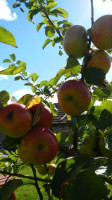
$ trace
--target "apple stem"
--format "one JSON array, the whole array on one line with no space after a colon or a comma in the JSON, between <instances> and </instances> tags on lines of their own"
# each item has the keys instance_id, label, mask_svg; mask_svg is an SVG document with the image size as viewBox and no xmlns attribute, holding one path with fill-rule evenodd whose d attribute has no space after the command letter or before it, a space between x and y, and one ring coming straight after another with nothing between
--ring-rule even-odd
<instances>
[{"instance_id":1,"label":"apple stem","mask_svg":"<svg viewBox=\"0 0 112 200\"><path fill-rule=\"evenodd\" d=\"M36 171L33 165L34 164L30 164L34 177L35 181L35 186L38 194L40 198L40 200L43 200L43 196L40 190L37 180Z\"/></svg>"}]
</instances>

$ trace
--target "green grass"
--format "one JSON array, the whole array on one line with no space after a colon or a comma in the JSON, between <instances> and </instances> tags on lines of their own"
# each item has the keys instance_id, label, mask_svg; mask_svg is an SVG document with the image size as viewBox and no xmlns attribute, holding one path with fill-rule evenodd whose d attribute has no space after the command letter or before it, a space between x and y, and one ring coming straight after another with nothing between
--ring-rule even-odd
<instances>
[{"instance_id":1,"label":"green grass","mask_svg":"<svg viewBox=\"0 0 112 200\"><path fill-rule=\"evenodd\" d=\"M34 183L34 181L32 180L21 178L26 185L20 187L15 191L17 199L18 200L39 200L39 199L35 186L34 186L29 183ZM31 168L27 166L28 167L26 167L20 171L20 173L26 175L33 176ZM41 189L42 195L43 193L43 198L44 200L48 200L49 199L44 189L43 188L42 186L41 188L42 183L40 182L39 181L39 185ZM58 199L54 197L53 200L54 200ZM42 178L44 177L40 176L38 176Z\"/></svg>"}]
</instances>

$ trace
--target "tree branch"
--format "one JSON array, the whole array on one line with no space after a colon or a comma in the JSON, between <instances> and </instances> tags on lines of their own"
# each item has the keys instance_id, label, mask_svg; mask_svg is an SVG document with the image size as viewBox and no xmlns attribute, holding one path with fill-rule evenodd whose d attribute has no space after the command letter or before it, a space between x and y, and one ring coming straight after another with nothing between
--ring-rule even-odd
<instances>
[{"instance_id":1,"label":"tree branch","mask_svg":"<svg viewBox=\"0 0 112 200\"><path fill-rule=\"evenodd\" d=\"M31 168L34 176L35 184L36 189L38 194L40 198L40 200L43 200L43 196L41 192L38 184L37 181L36 171L33 165L31 163Z\"/></svg>"},{"instance_id":2,"label":"tree branch","mask_svg":"<svg viewBox=\"0 0 112 200\"><path fill-rule=\"evenodd\" d=\"M6 171L0 170L0 173L4 175L7 175L14 176L27 179L34 180L34 177L30 176L22 175L24 174L11 173ZM50 181L45 179L39 178L37 178L37 180L42 182L49 183Z\"/></svg>"}]
</instances>

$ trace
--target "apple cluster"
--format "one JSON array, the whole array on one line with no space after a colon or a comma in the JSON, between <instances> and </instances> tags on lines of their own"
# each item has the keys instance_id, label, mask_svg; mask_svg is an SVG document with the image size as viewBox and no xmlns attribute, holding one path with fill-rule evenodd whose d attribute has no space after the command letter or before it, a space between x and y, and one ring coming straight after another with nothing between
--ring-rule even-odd
<instances>
[{"instance_id":1,"label":"apple cluster","mask_svg":"<svg viewBox=\"0 0 112 200\"><path fill-rule=\"evenodd\" d=\"M90 40L92 41L96 48L90 52L89 61L88 59L87 66L85 67L90 68L94 67L96 68L100 68L104 71L105 75L109 70L111 65L111 59L107 52L104 50L108 50L112 49L112 15L104 15L97 19L93 24L90 31ZM65 52L70 56L73 56L78 59L79 58L81 58L85 56L87 51L88 45L87 31L86 30L83 26L79 25L72 25L67 31L64 38L63 44Z\"/></svg>"},{"instance_id":2,"label":"apple cluster","mask_svg":"<svg viewBox=\"0 0 112 200\"><path fill-rule=\"evenodd\" d=\"M87 70L90 70L95 69L98 77L97 80L93 73L89 74L89 75L93 76L88 78L92 80L89 83L86 78L85 78L82 82L81 80L68 80L63 83L59 88L58 93L58 102L62 111L69 115L73 116L77 116L79 115L88 109L91 99L90 93L88 88L86 84L86 83L94 84L102 84L102 78L104 82L104 80L105 76L109 70L111 66L111 59L109 55L106 50L112 49L112 15L104 15L95 21L92 26L89 35L89 40L88 38L88 34L86 30L83 26L79 25L74 25L69 28L66 32L65 37L64 35L63 45L64 49L68 56L71 56L77 58L75 59L83 58L83 68L82 72L86 74L84 74L86 77ZM95 45L95 49L90 48L91 42ZM99 77L101 76L103 72L103 78ZM87 81L85 83L84 80Z\"/></svg>"},{"instance_id":3,"label":"apple cluster","mask_svg":"<svg viewBox=\"0 0 112 200\"><path fill-rule=\"evenodd\" d=\"M39 110L38 104L35 104L28 108L21 104L17 103L8 104L0 110L0 131L2 131L4 135L13 138L21 138L21 142L18 147L18 154L20 158L24 163L28 165L32 164L35 165L44 164L50 162L56 155L58 151L58 142L56 137L54 133L49 129L52 123L53 117L52 113L48 106L42 102L41 103L41 113L39 113L38 119L35 124L35 126L32 126L32 125L36 111L38 114L38 108Z\"/></svg>"}]
</instances>

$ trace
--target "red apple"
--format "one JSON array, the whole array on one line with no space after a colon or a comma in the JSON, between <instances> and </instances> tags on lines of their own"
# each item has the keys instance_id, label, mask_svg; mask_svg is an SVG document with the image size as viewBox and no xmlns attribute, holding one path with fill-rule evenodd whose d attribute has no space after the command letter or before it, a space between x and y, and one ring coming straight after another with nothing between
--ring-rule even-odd
<instances>
[{"instance_id":1,"label":"red apple","mask_svg":"<svg viewBox=\"0 0 112 200\"><path fill-rule=\"evenodd\" d=\"M50 128L51 124L52 124L53 116L52 112L51 111L48 106L44 103L42 101L42 108L39 119L36 124L39 126L42 126L46 128ZM32 114L32 116L34 116L37 108L37 105L36 104L34 105L33 106L29 108L29 110Z\"/></svg>"},{"instance_id":2,"label":"red apple","mask_svg":"<svg viewBox=\"0 0 112 200\"><path fill-rule=\"evenodd\" d=\"M87 67L87 68L96 67L94 68L99 68L103 70L105 74L108 72L111 66L111 58L110 57L105 51L101 50L97 50L93 52L93 54L88 62Z\"/></svg>"},{"instance_id":3,"label":"red apple","mask_svg":"<svg viewBox=\"0 0 112 200\"><path fill-rule=\"evenodd\" d=\"M105 50L112 49L112 15L106 15L102 16L95 21L91 29L91 31L90 36L92 41L96 47L102 50Z\"/></svg>"},{"instance_id":4,"label":"red apple","mask_svg":"<svg viewBox=\"0 0 112 200\"><path fill-rule=\"evenodd\" d=\"M58 101L59 105L63 112L69 115L73 116L77 116L86 111L90 103L91 99L90 93L88 88L86 84L84 82L76 80L68 80L61 85L58 90Z\"/></svg>"},{"instance_id":5,"label":"red apple","mask_svg":"<svg viewBox=\"0 0 112 200\"><path fill-rule=\"evenodd\" d=\"M64 38L63 44L65 52L70 56L70 55L72 56L76 56L74 57L79 58L83 57L86 51L87 47L87 35L86 30L83 26L79 25L74 25L70 27L67 31Z\"/></svg>"},{"instance_id":6,"label":"red apple","mask_svg":"<svg viewBox=\"0 0 112 200\"><path fill-rule=\"evenodd\" d=\"M21 143L18 149L18 154L22 161L27 164L35 164L33 165L44 164L50 162L56 155L58 151L58 143L57 139L55 135L52 131L47 128L41 127L37 127L33 129L23 138Z\"/></svg>"},{"instance_id":7,"label":"red apple","mask_svg":"<svg viewBox=\"0 0 112 200\"><path fill-rule=\"evenodd\" d=\"M4 133L3 134L10 137L15 138L23 137L31 128L32 117L30 113L22 104L14 103L6 106L0 110L0 131Z\"/></svg>"}]
</instances>

